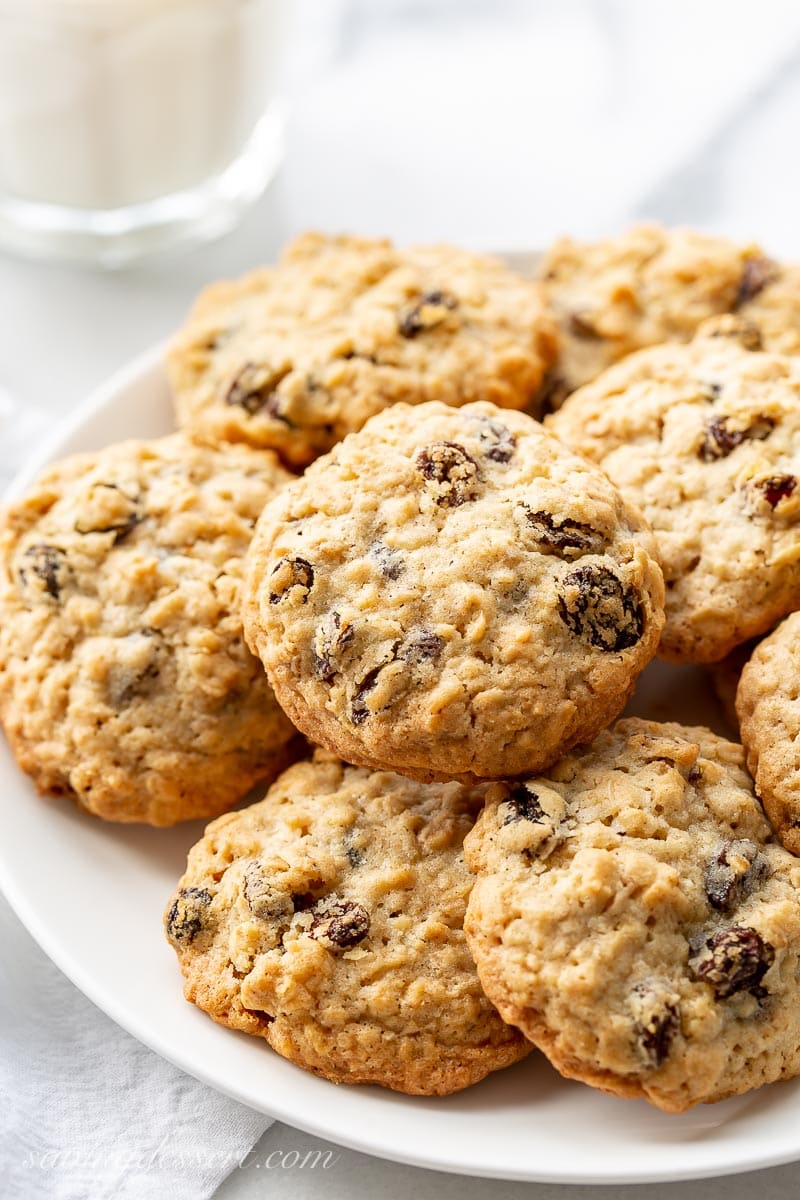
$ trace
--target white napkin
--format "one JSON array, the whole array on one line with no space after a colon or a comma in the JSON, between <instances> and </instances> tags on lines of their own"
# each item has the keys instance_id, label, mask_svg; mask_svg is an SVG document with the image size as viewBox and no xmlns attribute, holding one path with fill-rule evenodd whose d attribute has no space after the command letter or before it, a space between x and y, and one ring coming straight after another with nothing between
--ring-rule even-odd
<instances>
[{"instance_id":1,"label":"white napkin","mask_svg":"<svg viewBox=\"0 0 800 1200\"><path fill-rule=\"evenodd\" d=\"M248 1154L271 1120L200 1084L135 1041L95 1007L48 961L0 896L0 1192L5 1200L30 1200L40 1196L60 1200L206 1200Z\"/></svg>"},{"instance_id":2,"label":"white napkin","mask_svg":"<svg viewBox=\"0 0 800 1200\"><path fill-rule=\"evenodd\" d=\"M200 1200L212 1196L226 1176L242 1162L271 1121L187 1076L127 1035L78 991L43 954L0 896L0 1195L7 1200ZM0 490L17 469L47 423L42 413L17 404L0 388Z\"/></svg>"}]
</instances>

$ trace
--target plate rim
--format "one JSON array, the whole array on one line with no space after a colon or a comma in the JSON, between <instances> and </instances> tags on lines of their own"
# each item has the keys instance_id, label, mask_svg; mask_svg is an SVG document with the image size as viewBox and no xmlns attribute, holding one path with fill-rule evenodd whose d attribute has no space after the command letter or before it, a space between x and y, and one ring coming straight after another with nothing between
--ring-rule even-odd
<instances>
[{"instance_id":1,"label":"plate rim","mask_svg":"<svg viewBox=\"0 0 800 1200\"><path fill-rule=\"evenodd\" d=\"M164 373L164 358L168 344L166 339L147 348L116 370L106 379L91 389L69 414L59 420L41 444L18 468L0 494L0 504L16 498L40 471L57 457L61 446L72 436L80 431L91 418L112 405L116 395L154 372Z\"/></svg>"},{"instance_id":2,"label":"plate rim","mask_svg":"<svg viewBox=\"0 0 800 1200\"><path fill-rule=\"evenodd\" d=\"M221 1080L213 1070L207 1070L184 1049L171 1047L145 1019L139 1022L135 1009L128 1008L59 941L12 878L0 848L0 889L19 920L49 959L98 1009L143 1045L195 1079L251 1109L324 1140L383 1160L475 1178L501 1179L543 1183L613 1185L687 1181L692 1179L719 1178L781 1165L800 1160L800 1134L794 1146L785 1145L786 1139L760 1153L738 1150L733 1146L717 1147L717 1156L724 1148L726 1161L630 1172L570 1167L564 1171L508 1169L455 1160L449 1155L435 1157L399 1147L381 1135L379 1124L371 1125L369 1135L360 1136L330 1125L297 1107L303 1101L279 1096L268 1105L231 1081ZM113 407L121 392L134 386L147 386L151 377L166 382L163 359L166 342L161 342L142 352L93 389L20 466L0 498L3 502L18 496L42 468L62 453L64 445L94 417Z\"/></svg>"}]
</instances>

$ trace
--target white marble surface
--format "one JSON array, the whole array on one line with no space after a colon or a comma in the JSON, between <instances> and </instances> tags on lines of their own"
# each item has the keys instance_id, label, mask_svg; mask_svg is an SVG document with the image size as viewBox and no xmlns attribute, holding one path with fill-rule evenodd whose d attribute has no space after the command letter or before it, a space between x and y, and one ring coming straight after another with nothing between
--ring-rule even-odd
<instances>
[{"instance_id":1,"label":"white marble surface","mask_svg":"<svg viewBox=\"0 0 800 1200\"><path fill-rule=\"evenodd\" d=\"M800 7L785 0L671 0L644 4L631 0L349 0L302 0L291 78L293 106L287 162L273 188L234 234L215 245L111 276L0 257L0 385L51 421L68 412L90 387L176 326L196 290L206 281L270 258L290 235L306 227L385 233L404 239L444 238L492 248L537 247L561 231L589 235L611 231L640 216L693 223L740 237L759 239L776 253L800 256L800 157L795 153L800 116ZM235 1172L217 1195L223 1200L403 1197L539 1197L568 1200L578 1188L469 1181L378 1162L344 1150L328 1169L282 1169L273 1153L324 1146L277 1124L256 1149L250 1167ZM749 1198L755 1190L775 1199L797 1195L797 1167L786 1167L734 1180L630 1188L631 1200Z\"/></svg>"}]
</instances>

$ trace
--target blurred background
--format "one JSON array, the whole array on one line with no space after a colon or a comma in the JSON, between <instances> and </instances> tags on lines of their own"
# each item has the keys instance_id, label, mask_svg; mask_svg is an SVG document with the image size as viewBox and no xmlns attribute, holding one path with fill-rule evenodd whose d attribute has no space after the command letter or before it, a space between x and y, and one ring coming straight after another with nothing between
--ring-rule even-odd
<instances>
[{"instance_id":1,"label":"blurred background","mask_svg":"<svg viewBox=\"0 0 800 1200\"><path fill-rule=\"evenodd\" d=\"M615 230L641 215L701 224L744 238L758 235L785 253L800 254L800 231L796 217L800 165L792 147L800 115L800 7L782 0L650 0L380 0L349 0L330 21L325 65L299 74L283 190L294 228L323 220L409 238L450 237L479 246L526 247L543 244L565 230L587 237ZM304 5L309 42L322 4Z\"/></svg>"},{"instance_id":2,"label":"blurred background","mask_svg":"<svg viewBox=\"0 0 800 1200\"><path fill-rule=\"evenodd\" d=\"M275 69L286 105L285 155L273 183L223 240L145 260L118 272L29 261L0 251L0 386L24 402L60 414L118 365L172 331L201 284L271 258L291 235L307 227L390 235L401 240L447 239L489 249L538 248L563 231L586 237L612 232L641 217L696 224L740 238L761 240L774 253L800 256L800 164L795 145L800 116L800 6L785 0L653 0L352 0L294 0L286 5L289 26ZM8 117L8 97L0 82L0 127ZM49 0L24 0L34 20L40 6ZM214 75L225 80L224 59Z\"/></svg>"}]
</instances>

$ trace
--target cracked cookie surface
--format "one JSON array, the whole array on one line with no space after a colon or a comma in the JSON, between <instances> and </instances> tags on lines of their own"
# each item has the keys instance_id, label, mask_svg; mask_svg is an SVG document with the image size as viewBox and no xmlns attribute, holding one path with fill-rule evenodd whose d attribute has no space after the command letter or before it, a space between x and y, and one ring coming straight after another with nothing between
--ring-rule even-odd
<instances>
[{"instance_id":1,"label":"cracked cookie surface","mask_svg":"<svg viewBox=\"0 0 800 1200\"><path fill-rule=\"evenodd\" d=\"M222 438L275 449L291 465L303 466L395 401L417 402L437 400L456 405L482 400L522 410L536 393L556 351L555 327L544 306L538 284L521 277L495 259L442 245L399 250L387 241L308 234L288 247L277 266L263 268L236 281L214 284L202 294L167 356L179 423L200 437Z\"/></svg>"},{"instance_id":2,"label":"cracked cookie surface","mask_svg":"<svg viewBox=\"0 0 800 1200\"><path fill-rule=\"evenodd\" d=\"M295 733L276 701L261 668L244 643L237 607L243 557L262 507L290 478L271 453L242 446L214 449L196 446L180 434L153 441L127 442L64 460L46 469L24 496L4 508L0 522L0 718L18 761L43 792L70 795L84 808L106 819L167 825L191 817L216 815L292 760L286 746Z\"/></svg>"},{"instance_id":3,"label":"cracked cookie surface","mask_svg":"<svg viewBox=\"0 0 800 1200\"><path fill-rule=\"evenodd\" d=\"M793 613L755 647L749 660L743 668L736 693L736 708L749 768L755 780L758 793L780 840L793 853L800 854L800 613Z\"/></svg>"},{"instance_id":4,"label":"cracked cookie surface","mask_svg":"<svg viewBox=\"0 0 800 1200\"><path fill-rule=\"evenodd\" d=\"M666 621L660 652L674 661L716 662L742 643L769 630L779 618L800 605L800 486L800 361L791 357L747 350L731 335L742 332L731 319L710 326L688 345L665 345L638 352L574 394L546 424L567 444L603 469L631 503L640 505L656 536L666 584Z\"/></svg>"},{"instance_id":5,"label":"cracked cookie surface","mask_svg":"<svg viewBox=\"0 0 800 1200\"><path fill-rule=\"evenodd\" d=\"M264 511L249 553L243 607L246 638L263 660L279 700L300 730L350 761L422 779L499 777L547 765L573 743L590 738L620 711L638 674L655 651L662 624L663 587L651 534L638 511L627 505L603 474L573 454L526 415L479 404L455 409L432 403L411 408L402 404L380 415L315 464Z\"/></svg>"},{"instance_id":6,"label":"cracked cookie surface","mask_svg":"<svg viewBox=\"0 0 800 1200\"><path fill-rule=\"evenodd\" d=\"M565 1075L622 1097L643 1097L669 1113L721 1099L800 1073L800 1019L796 997L800 979L800 862L776 842L745 770L742 748L703 729L626 718L585 747L563 758L546 776L488 787L486 808L465 843L466 860L477 876L464 925L484 988L504 1018L521 1029Z\"/></svg>"},{"instance_id":7,"label":"cracked cookie surface","mask_svg":"<svg viewBox=\"0 0 800 1200\"><path fill-rule=\"evenodd\" d=\"M375 1083L411 1094L448 1094L524 1057L530 1048L520 1034L503 1023L482 992L463 934L463 917L472 880L463 860L462 842L482 804L482 792L455 784L421 785L399 777L348 766L322 751L312 761L296 764L278 779L262 802L216 820L190 853L186 872L166 914L166 930L184 972L186 997L222 1024L265 1038L281 1055L334 1082Z\"/></svg>"}]
</instances>

